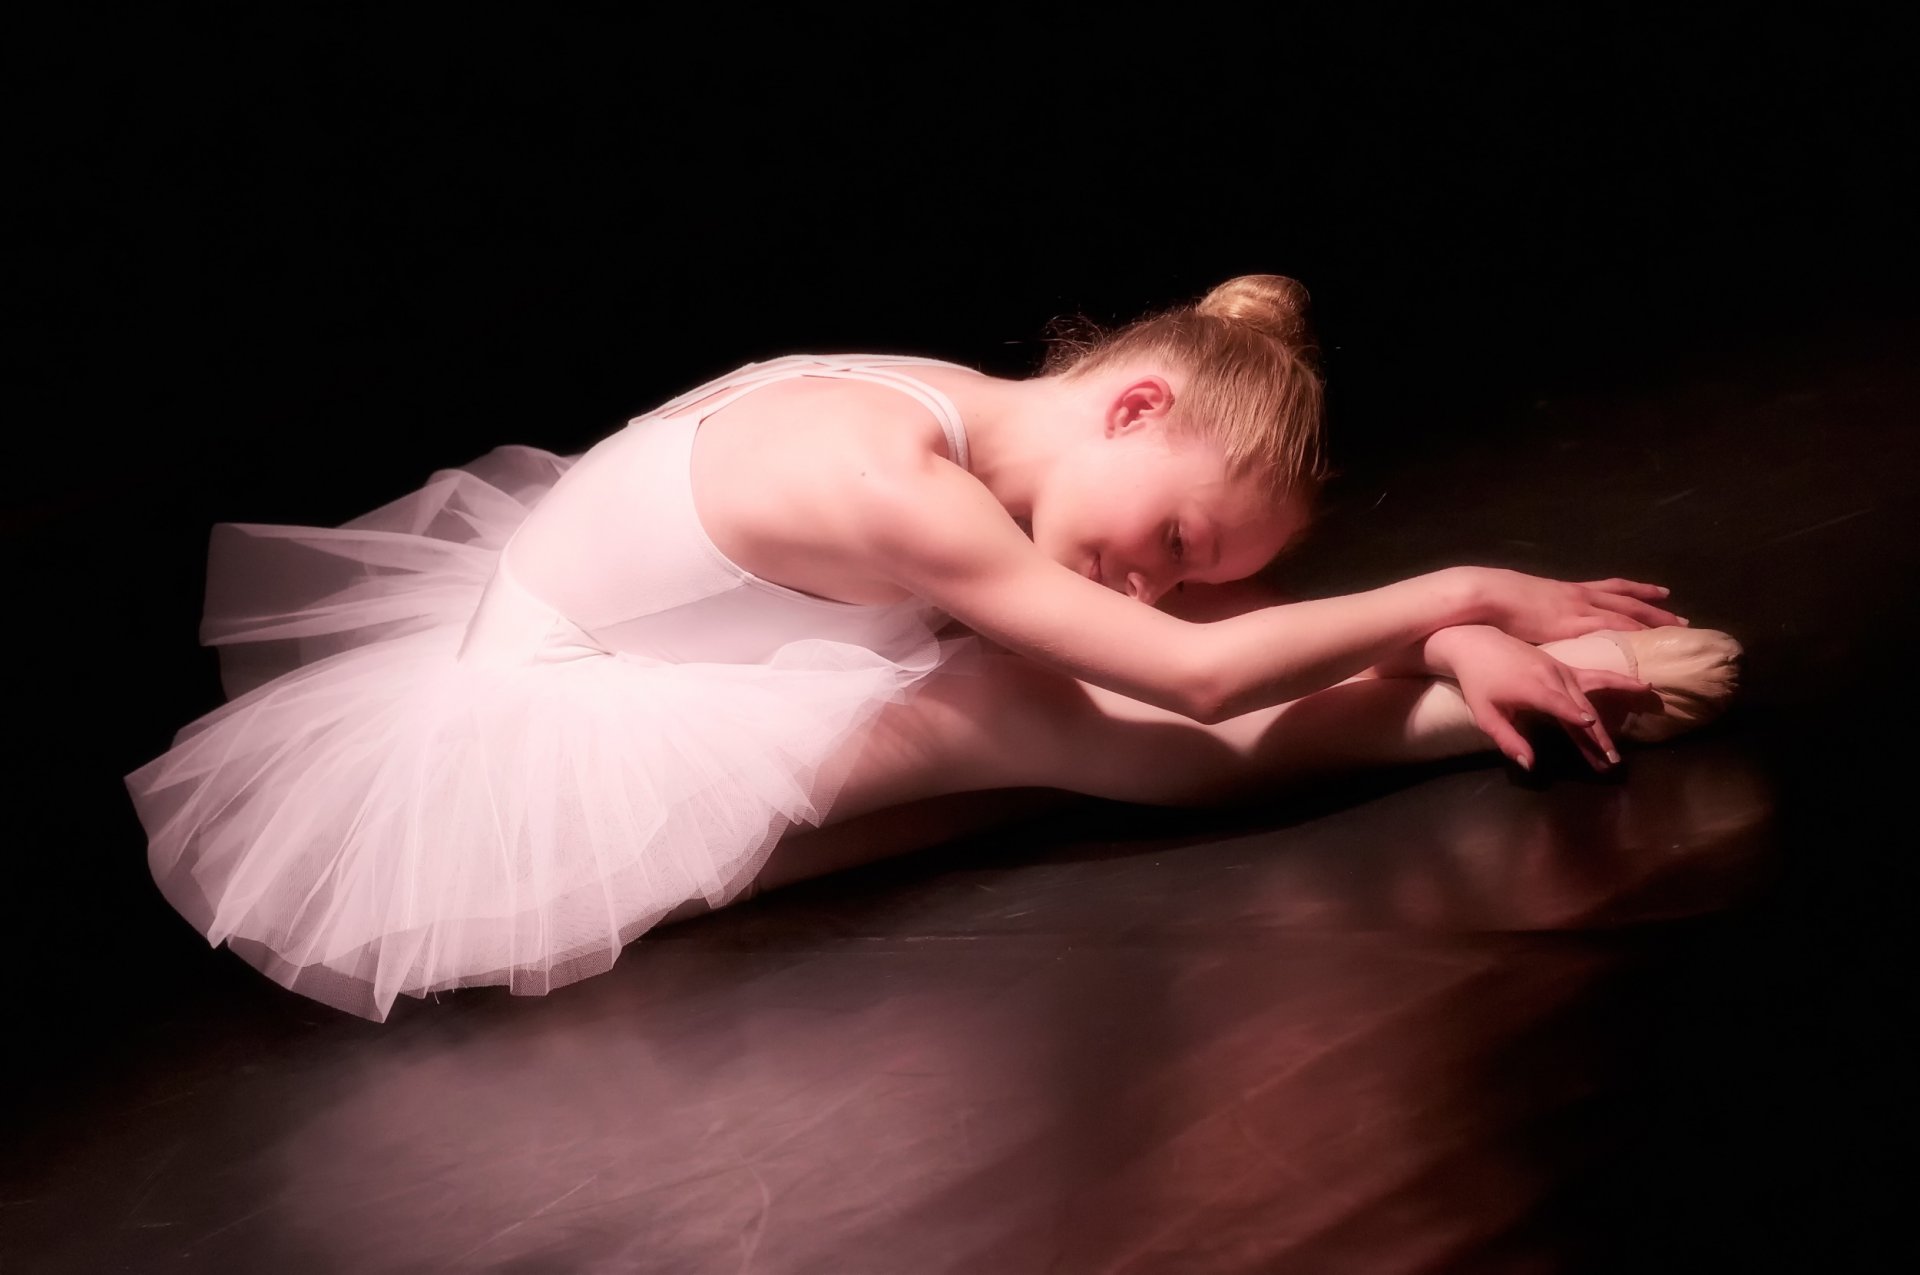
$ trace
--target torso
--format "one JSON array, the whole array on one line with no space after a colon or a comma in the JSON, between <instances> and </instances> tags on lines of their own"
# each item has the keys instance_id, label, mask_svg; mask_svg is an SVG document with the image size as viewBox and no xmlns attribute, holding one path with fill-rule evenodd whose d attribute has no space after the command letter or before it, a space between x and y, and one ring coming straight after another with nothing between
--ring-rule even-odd
<instances>
[{"instance_id":1,"label":"torso","mask_svg":"<svg viewBox=\"0 0 1920 1275\"><path fill-rule=\"evenodd\" d=\"M940 423L926 407L889 386L854 380L798 377L764 386L705 417L695 438L691 474L694 504L709 537L728 558L756 576L812 596L853 604L886 605L906 600L909 594L880 575L846 513L860 483L899 468L902 462L927 454L952 460ZM961 368L916 367L904 370L936 387L952 378L980 377Z\"/></svg>"},{"instance_id":2,"label":"torso","mask_svg":"<svg viewBox=\"0 0 1920 1275\"><path fill-rule=\"evenodd\" d=\"M878 498L889 509L933 468L970 459L963 424L949 394L921 377L927 365L901 357L800 355L745 367L633 420L580 455L522 521L500 553L495 579L559 618L583 645L637 657L720 663L763 662L794 641L822 640L893 653L918 650L939 620L936 609L898 584L871 532ZM986 379L955 366L950 375Z\"/></svg>"}]
</instances>

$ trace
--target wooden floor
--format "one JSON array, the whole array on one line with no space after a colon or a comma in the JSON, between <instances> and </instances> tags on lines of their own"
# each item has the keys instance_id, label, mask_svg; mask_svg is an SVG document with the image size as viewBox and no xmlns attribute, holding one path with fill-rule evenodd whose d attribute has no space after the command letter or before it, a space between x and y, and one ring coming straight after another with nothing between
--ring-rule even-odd
<instances>
[{"instance_id":1,"label":"wooden floor","mask_svg":"<svg viewBox=\"0 0 1920 1275\"><path fill-rule=\"evenodd\" d=\"M1731 629L1748 645L1747 689L1735 713L1705 734L1632 755L1623 775L1598 779L1560 748L1529 778L1489 760L1296 795L1259 810L1207 817L1089 804L671 926L631 947L612 972L539 1000L491 990L402 1004L378 1027L306 1003L200 943L145 881L138 828L115 790L131 745L179 704L154 692L38 768L15 852L49 857L33 892L15 897L0 1268L9 1271L636 1271L931 1275L948 1272L1895 1270L1911 1224L1880 1154L1909 1165L1914 883L1909 833L1916 466L1914 328L1884 322L1786 346L1709 350L1556 396L1514 387L1472 434L1360 458L1286 585L1310 594L1357 588L1453 560L1662 580L1695 623ZM28 674L49 697L64 668L56 657ZM79 643L89 660L126 648L97 632Z\"/></svg>"}]
</instances>

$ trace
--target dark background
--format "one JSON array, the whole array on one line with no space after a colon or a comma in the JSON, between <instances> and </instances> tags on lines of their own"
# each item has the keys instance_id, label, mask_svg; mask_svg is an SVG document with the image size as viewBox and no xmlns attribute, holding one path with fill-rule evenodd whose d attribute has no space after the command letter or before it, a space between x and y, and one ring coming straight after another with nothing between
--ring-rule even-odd
<instances>
[{"instance_id":1,"label":"dark background","mask_svg":"<svg viewBox=\"0 0 1920 1275\"><path fill-rule=\"evenodd\" d=\"M1904 182L1911 175L1907 46L1892 29L1806 7L1665 13L1656 19L1527 16L1481 24L1289 13L1201 35L1180 22L1142 32L796 18L647 29L529 8L504 21L225 11L216 20L125 14L32 48L22 203L35 369L59 395L59 417L22 430L36 457L68 456L74 421L115 430L115 446L90 455L84 485L215 482L223 517L350 514L432 467L499 440L578 446L673 392L747 359L802 348L925 351L1008 374L1030 369L1048 318L1078 311L1106 321L1190 297L1233 273L1273 270L1307 282L1329 350L1347 456L1432 432L1530 372L1575 380L1658 378L1675 352L1744 335L1778 339L1826 328L1839 312L1903 306L1915 270ZM11 495L31 507L66 497L67 465Z\"/></svg>"},{"instance_id":2,"label":"dark background","mask_svg":"<svg viewBox=\"0 0 1920 1275\"><path fill-rule=\"evenodd\" d=\"M13 299L27 332L4 510L6 563L15 585L15 881L6 916L17 953L15 1090L28 1106L112 1045L116 1021L202 959L138 871L140 835L117 781L219 699L211 654L193 646L207 524L218 520L337 524L503 442L573 451L670 395L745 361L799 350L920 352L1011 375L1034 368L1051 318L1123 319L1248 271L1290 273L1310 287L1331 377L1335 459L1356 486L1387 472L1418 482L1418 458L1525 428L1524 405L1596 389L1626 400L1706 369L1803 361L1913 330L1911 47L1891 26L1810 6L1458 23L1279 12L1207 34L1102 18L1051 31L982 16L803 17L619 26L558 9L408 19L360 10L95 15L24 44ZM1765 948L1770 1007L1725 962L1695 969L1697 1004L1742 997L1727 1034L1685 1033L1657 1097L1684 1131L1638 1188L1649 1199L1702 1193L1690 1253L1710 1249L1711 1229L1762 1208L1800 1209L1805 1230L1890 1225L1904 1173L1869 1171L1867 1156L1901 1150L1909 1087L1893 1052L1914 950L1901 881L1835 883L1900 861L1891 786L1802 831L1800 884L1827 890L1791 949ZM1873 760L1854 779L1895 784L1908 733L1857 704L1827 726ZM1790 1140L1811 1157L1781 1184L1717 1173ZM1873 562L1835 562L1900 623L1908 580ZM1777 1007L1769 1059L1734 1059Z\"/></svg>"}]
</instances>

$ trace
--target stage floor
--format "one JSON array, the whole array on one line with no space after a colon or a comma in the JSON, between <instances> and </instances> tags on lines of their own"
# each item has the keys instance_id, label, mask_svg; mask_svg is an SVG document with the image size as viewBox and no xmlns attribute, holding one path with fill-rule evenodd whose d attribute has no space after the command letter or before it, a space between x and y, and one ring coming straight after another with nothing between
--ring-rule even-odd
<instances>
[{"instance_id":1,"label":"stage floor","mask_svg":"<svg viewBox=\"0 0 1920 1275\"><path fill-rule=\"evenodd\" d=\"M488 990L402 1004L379 1026L308 1004L199 941L152 890L117 773L138 761L112 724L40 774L85 772L26 820L37 852L65 857L17 898L9 1133L0 1211L0 1269L26 1271L574 1271L863 1273L1892 1270L1907 1241L1897 1183L1869 1166L1885 1152L1907 1160L1912 864L1905 830L1920 389L1912 326L1882 322L1776 347L1705 350L1569 391L1519 389L1472 423L1446 415L1422 444L1356 458L1288 585L1310 595L1366 586L1452 561L1488 561L1576 578L1619 573L1667 583L1693 623L1732 630L1747 645L1746 689L1733 714L1703 734L1631 754L1622 774L1601 778L1555 747L1533 777L1489 759L1276 799L1270 808L1203 817L1090 803L668 927L631 946L611 972L540 999ZM77 932L67 891L107 911Z\"/></svg>"}]
</instances>

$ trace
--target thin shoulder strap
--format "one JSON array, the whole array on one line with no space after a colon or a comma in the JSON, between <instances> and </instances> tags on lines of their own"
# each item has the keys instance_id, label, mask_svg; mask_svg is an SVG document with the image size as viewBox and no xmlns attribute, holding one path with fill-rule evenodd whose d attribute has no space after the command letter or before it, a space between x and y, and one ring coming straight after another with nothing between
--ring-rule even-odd
<instances>
[{"instance_id":1,"label":"thin shoulder strap","mask_svg":"<svg viewBox=\"0 0 1920 1275\"><path fill-rule=\"evenodd\" d=\"M711 397L702 407L701 418L719 411L751 392L773 382L805 375L862 380L891 386L913 397L934 415L946 437L952 460L963 469L970 468L967 438L958 412L949 395L899 370L912 365L962 367L945 361L907 356L824 356L803 354L747 365L725 377L703 384L628 423L635 424L648 419L671 417L685 407Z\"/></svg>"},{"instance_id":2,"label":"thin shoulder strap","mask_svg":"<svg viewBox=\"0 0 1920 1275\"><path fill-rule=\"evenodd\" d=\"M695 387L628 423L633 424L645 420L672 416L681 409L706 397L721 394L721 398L708 408L708 412L716 411L755 388L797 374L800 367L815 362L814 356L796 355L769 361L746 364L734 372Z\"/></svg>"},{"instance_id":3,"label":"thin shoulder strap","mask_svg":"<svg viewBox=\"0 0 1920 1275\"><path fill-rule=\"evenodd\" d=\"M958 366L937 361L872 356L855 360L837 361L823 370L822 374L849 377L891 386L911 396L931 413L939 423L947 440L951 459L962 469L970 469L968 441L957 408L949 396L901 369L916 363L921 365Z\"/></svg>"}]
</instances>

